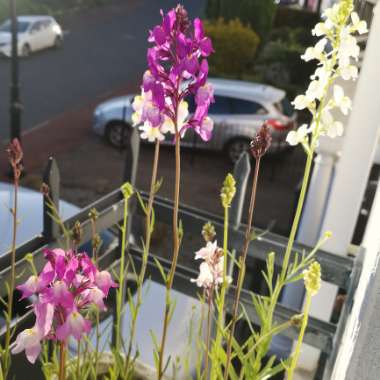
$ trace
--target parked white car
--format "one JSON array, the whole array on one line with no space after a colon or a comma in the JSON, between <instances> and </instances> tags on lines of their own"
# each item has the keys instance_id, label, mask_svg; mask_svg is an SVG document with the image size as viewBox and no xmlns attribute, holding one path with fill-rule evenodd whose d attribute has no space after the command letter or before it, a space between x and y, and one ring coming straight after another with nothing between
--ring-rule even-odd
<instances>
[{"instance_id":1,"label":"parked white car","mask_svg":"<svg viewBox=\"0 0 380 380\"><path fill-rule=\"evenodd\" d=\"M32 52L48 48L55 47L57 48L61 46L63 42L63 32L61 27L53 17L49 16L19 16L17 19L18 41L18 52L19 56L29 56ZM10 57L11 55L11 22L8 18L4 23L0 25L0 54Z\"/></svg>"},{"instance_id":2,"label":"parked white car","mask_svg":"<svg viewBox=\"0 0 380 380\"><path fill-rule=\"evenodd\" d=\"M283 90L267 85L249 82L233 80L210 78L209 82L213 85L215 102L210 105L209 116L214 120L214 130L212 140L206 143L196 136L193 130L189 129L182 140L182 145L198 149L225 150L232 162L236 161L240 156L242 152L248 149L252 138L265 121L272 126L271 131L273 140L270 150L273 153L281 150L288 146L286 142L287 133L296 126L297 115ZM103 136L113 145L121 148L125 143L124 139L128 134L124 132L132 126L132 104L135 94L112 99L101 104L95 109L92 128L96 134ZM190 113L194 112L195 105L192 99L188 99ZM163 144L172 144L172 138L168 135Z\"/></svg>"}]
</instances>

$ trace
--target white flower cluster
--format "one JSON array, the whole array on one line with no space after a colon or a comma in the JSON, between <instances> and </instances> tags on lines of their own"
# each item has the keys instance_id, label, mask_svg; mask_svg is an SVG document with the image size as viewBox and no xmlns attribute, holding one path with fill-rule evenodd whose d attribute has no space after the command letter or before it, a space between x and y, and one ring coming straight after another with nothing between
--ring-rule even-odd
<instances>
[{"instance_id":1,"label":"white flower cluster","mask_svg":"<svg viewBox=\"0 0 380 380\"><path fill-rule=\"evenodd\" d=\"M329 88L339 76L344 80L355 80L358 75L357 65L352 64L352 60L358 61L360 50L353 33L363 34L368 32L365 21L360 21L357 13L351 11L352 1L343 0L324 12L325 21L318 23L312 31L313 35L321 38L314 47L309 47L301 57L306 62L313 60L319 61L317 69L311 77L311 82L305 94L297 96L292 103L297 110L309 109L313 117L313 121L310 126L305 124L300 126L298 130L289 132L287 142L291 145L301 144L308 146L308 135L312 134L317 142L319 136L327 135L332 138L343 135L343 126L341 122L335 121L330 111L336 107L346 116L351 108L351 100L345 95L341 86L334 85L332 99L326 99Z\"/></svg>"},{"instance_id":2,"label":"white flower cluster","mask_svg":"<svg viewBox=\"0 0 380 380\"><path fill-rule=\"evenodd\" d=\"M223 283L224 267L224 261L223 250L217 246L217 241L213 242L207 242L206 246L195 253L195 259L200 259L204 260L200 265L200 271L199 275L197 279L191 279L191 282L196 282L197 286L205 289L209 291L216 290L219 285ZM226 276L227 283L231 283L232 280L230 276Z\"/></svg>"},{"instance_id":3,"label":"white flower cluster","mask_svg":"<svg viewBox=\"0 0 380 380\"><path fill-rule=\"evenodd\" d=\"M134 99L132 105L134 112L132 115L133 126L139 126L139 130L141 131L140 137L149 141L150 142L154 142L157 138L160 142L165 139L165 134L169 133L175 135L175 127L173 121L167 116L162 114L158 108L153 104L151 91L145 91L142 89L141 95L137 95ZM181 130L187 120L189 115L188 108L188 104L186 101L182 101L179 106L177 118L178 130ZM158 125L153 126L151 120L156 120ZM166 99L166 102L170 102L170 99Z\"/></svg>"}]
</instances>

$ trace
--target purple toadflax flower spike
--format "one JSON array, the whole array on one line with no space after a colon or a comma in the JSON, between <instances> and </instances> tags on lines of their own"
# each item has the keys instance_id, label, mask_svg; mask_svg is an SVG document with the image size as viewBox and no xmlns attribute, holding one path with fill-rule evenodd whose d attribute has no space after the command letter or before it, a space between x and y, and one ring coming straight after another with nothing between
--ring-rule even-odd
<instances>
[{"instance_id":1,"label":"purple toadflax flower spike","mask_svg":"<svg viewBox=\"0 0 380 380\"><path fill-rule=\"evenodd\" d=\"M191 23L183 6L179 5L174 9L165 14L161 11L162 23L156 26L150 31L148 41L154 45L148 49L147 58L149 69L144 73L140 96L135 97L133 104L135 112L132 117L134 125L140 125L141 137L150 141L163 140L164 134L169 132L178 137L183 137L187 129L192 128L205 141L212 139L213 121L208 116L209 105L214 101L212 86L207 82L208 68L207 57L213 52L212 41L205 35L201 20L197 18ZM189 116L186 99L190 96L194 96L196 108L194 114Z\"/></svg>"}]
</instances>

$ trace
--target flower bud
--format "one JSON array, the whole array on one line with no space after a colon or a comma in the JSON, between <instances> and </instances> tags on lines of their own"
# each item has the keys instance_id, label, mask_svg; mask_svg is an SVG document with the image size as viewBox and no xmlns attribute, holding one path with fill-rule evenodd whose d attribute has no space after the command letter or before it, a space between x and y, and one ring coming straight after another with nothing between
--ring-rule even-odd
<instances>
[{"instance_id":1,"label":"flower bud","mask_svg":"<svg viewBox=\"0 0 380 380\"><path fill-rule=\"evenodd\" d=\"M202 235L206 243L207 242L212 242L214 239L216 235L216 233L215 228L211 222L208 222L203 226L202 231Z\"/></svg>"},{"instance_id":2,"label":"flower bud","mask_svg":"<svg viewBox=\"0 0 380 380\"><path fill-rule=\"evenodd\" d=\"M262 157L270 147L272 139L270 131L267 125L264 123L253 139L250 144L250 149L253 156L257 159Z\"/></svg>"},{"instance_id":3,"label":"flower bud","mask_svg":"<svg viewBox=\"0 0 380 380\"><path fill-rule=\"evenodd\" d=\"M223 183L223 186L221 190L221 201L224 208L227 208L231 206L231 204L236 192L236 182L233 176L229 173L226 177Z\"/></svg>"},{"instance_id":4,"label":"flower bud","mask_svg":"<svg viewBox=\"0 0 380 380\"><path fill-rule=\"evenodd\" d=\"M23 158L23 151L20 143L18 139L14 138L9 144L6 150L6 151L8 155L8 159L12 167L14 174L15 179L19 179L21 175L23 168L22 160Z\"/></svg>"},{"instance_id":5,"label":"flower bud","mask_svg":"<svg viewBox=\"0 0 380 380\"><path fill-rule=\"evenodd\" d=\"M73 228L72 233L72 238L73 242L77 245L81 242L82 236L82 230L81 223L78 221L76 221Z\"/></svg>"},{"instance_id":6,"label":"flower bud","mask_svg":"<svg viewBox=\"0 0 380 380\"><path fill-rule=\"evenodd\" d=\"M99 215L98 211L94 208L92 208L89 213L89 215L88 215L91 220L95 222L98 219Z\"/></svg>"},{"instance_id":7,"label":"flower bud","mask_svg":"<svg viewBox=\"0 0 380 380\"><path fill-rule=\"evenodd\" d=\"M47 197L49 196L50 189L49 188L48 184L44 183L42 183L40 190L43 195Z\"/></svg>"},{"instance_id":8,"label":"flower bud","mask_svg":"<svg viewBox=\"0 0 380 380\"><path fill-rule=\"evenodd\" d=\"M186 10L182 5L178 4L176 8L175 7L176 19L176 25L179 31L183 33L187 31L191 24L189 18L188 19L188 14Z\"/></svg>"},{"instance_id":9,"label":"flower bud","mask_svg":"<svg viewBox=\"0 0 380 380\"><path fill-rule=\"evenodd\" d=\"M128 181L121 186L121 192L122 192L125 199L126 200L128 200L133 194L133 188L132 186Z\"/></svg>"},{"instance_id":10,"label":"flower bud","mask_svg":"<svg viewBox=\"0 0 380 380\"><path fill-rule=\"evenodd\" d=\"M303 272L306 291L312 295L313 296L317 294L320 288L321 284L321 268L319 263L315 261L310 265L308 269Z\"/></svg>"}]
</instances>

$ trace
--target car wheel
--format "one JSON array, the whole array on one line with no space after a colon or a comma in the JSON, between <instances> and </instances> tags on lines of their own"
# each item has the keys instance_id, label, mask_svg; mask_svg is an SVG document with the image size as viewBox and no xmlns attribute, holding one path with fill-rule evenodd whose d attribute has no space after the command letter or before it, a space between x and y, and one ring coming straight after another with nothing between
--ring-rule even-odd
<instances>
[{"instance_id":1,"label":"car wheel","mask_svg":"<svg viewBox=\"0 0 380 380\"><path fill-rule=\"evenodd\" d=\"M29 56L31 52L31 48L30 48L29 44L24 44L22 47L21 54L23 57L27 57Z\"/></svg>"},{"instance_id":2,"label":"car wheel","mask_svg":"<svg viewBox=\"0 0 380 380\"><path fill-rule=\"evenodd\" d=\"M63 40L61 36L56 36L54 43L54 48L58 49L62 47L63 43Z\"/></svg>"},{"instance_id":3,"label":"car wheel","mask_svg":"<svg viewBox=\"0 0 380 380\"><path fill-rule=\"evenodd\" d=\"M227 153L229 158L232 163L236 163L240 157L243 152L248 151L250 143L247 139L240 138L238 139L233 140L227 144Z\"/></svg>"},{"instance_id":4,"label":"car wheel","mask_svg":"<svg viewBox=\"0 0 380 380\"><path fill-rule=\"evenodd\" d=\"M120 121L121 122L114 122L108 125L106 131L106 137L109 143L113 146L118 148L122 148L126 146L126 143L129 135L130 130L130 126L127 124Z\"/></svg>"}]
</instances>

